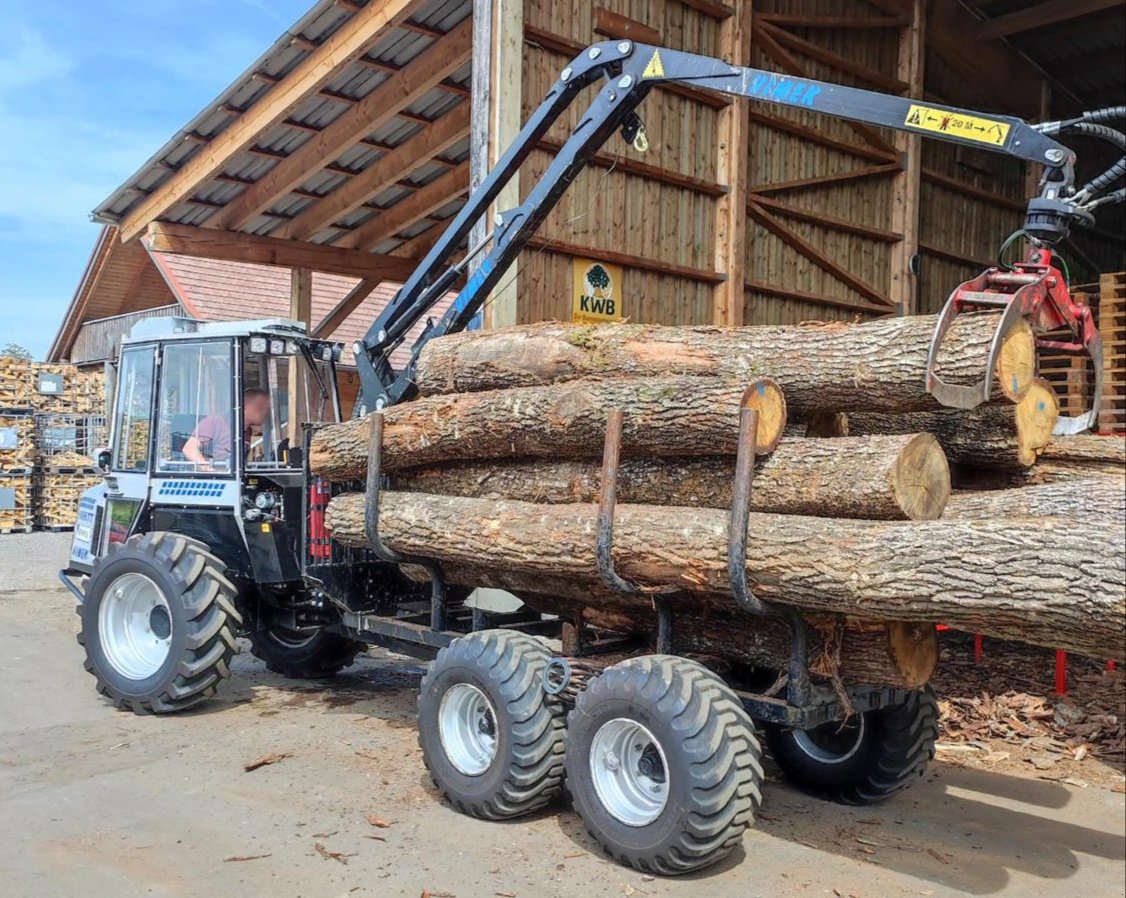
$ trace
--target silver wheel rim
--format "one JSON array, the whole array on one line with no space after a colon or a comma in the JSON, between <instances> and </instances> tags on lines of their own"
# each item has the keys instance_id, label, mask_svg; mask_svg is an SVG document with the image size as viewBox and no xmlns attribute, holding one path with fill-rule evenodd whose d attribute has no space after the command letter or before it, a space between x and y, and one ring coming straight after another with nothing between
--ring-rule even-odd
<instances>
[{"instance_id":1,"label":"silver wheel rim","mask_svg":"<svg viewBox=\"0 0 1126 898\"><path fill-rule=\"evenodd\" d=\"M168 602L155 582L143 574L131 572L115 578L104 593L99 609L99 633L101 647L106 658L115 671L127 679L140 681L151 677L163 666L171 650L172 618Z\"/></svg>"},{"instance_id":2,"label":"silver wheel rim","mask_svg":"<svg viewBox=\"0 0 1126 898\"><path fill-rule=\"evenodd\" d=\"M865 714L858 714L855 719L855 723L847 728L847 732L835 732L831 730L837 724L825 724L813 731L793 730L793 738L796 745L803 753L822 764L830 765L843 763L855 755L863 742L866 729Z\"/></svg>"},{"instance_id":3,"label":"silver wheel rim","mask_svg":"<svg viewBox=\"0 0 1126 898\"><path fill-rule=\"evenodd\" d=\"M443 695L438 712L439 737L447 758L458 771L468 776L479 776L487 771L495 758L497 750L497 718L494 708L482 691L469 683L457 683Z\"/></svg>"},{"instance_id":4,"label":"silver wheel rim","mask_svg":"<svg viewBox=\"0 0 1126 898\"><path fill-rule=\"evenodd\" d=\"M669 793L668 766L662 746L649 729L631 718L616 718L605 723L597 731L592 742L589 764L595 793L608 813L623 824L634 827L646 826L658 818L666 807Z\"/></svg>"}]
</instances>

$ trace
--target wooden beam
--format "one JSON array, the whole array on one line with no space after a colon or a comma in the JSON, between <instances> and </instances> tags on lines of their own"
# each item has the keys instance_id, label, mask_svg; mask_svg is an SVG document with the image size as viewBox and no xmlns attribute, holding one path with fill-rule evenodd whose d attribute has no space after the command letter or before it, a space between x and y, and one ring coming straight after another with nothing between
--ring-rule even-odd
<instances>
[{"instance_id":1,"label":"wooden beam","mask_svg":"<svg viewBox=\"0 0 1126 898\"><path fill-rule=\"evenodd\" d=\"M661 45L660 33L656 29L638 21L611 11L602 7L597 7L594 12L595 23L594 31L598 34L614 39L626 39L648 44Z\"/></svg>"},{"instance_id":2,"label":"wooden beam","mask_svg":"<svg viewBox=\"0 0 1126 898\"><path fill-rule=\"evenodd\" d=\"M784 27L794 27L837 30L842 29L874 29L902 27L910 22L910 15L860 16L811 16L796 14L763 12L755 14L764 22Z\"/></svg>"},{"instance_id":3,"label":"wooden beam","mask_svg":"<svg viewBox=\"0 0 1126 898\"><path fill-rule=\"evenodd\" d=\"M469 163L464 163L421 187L410 196L380 212L338 241L339 246L365 250L395 235L419 221L468 191L469 185Z\"/></svg>"},{"instance_id":4,"label":"wooden beam","mask_svg":"<svg viewBox=\"0 0 1126 898\"><path fill-rule=\"evenodd\" d=\"M806 66L792 56L775 38L765 25L752 17L752 40L769 59L773 60L783 71L799 77L810 78ZM878 130L862 123L846 121L845 125L861 137L869 144L886 153L895 153L894 146L885 139Z\"/></svg>"},{"instance_id":5,"label":"wooden beam","mask_svg":"<svg viewBox=\"0 0 1126 898\"><path fill-rule=\"evenodd\" d=\"M871 302L888 307L892 305L889 299L862 279L853 274L848 268L832 259L765 209L755 203L753 199L748 203L747 210L753 219L791 248L851 288Z\"/></svg>"},{"instance_id":6,"label":"wooden beam","mask_svg":"<svg viewBox=\"0 0 1126 898\"><path fill-rule=\"evenodd\" d=\"M949 176L936 170L924 166L921 171L921 176L924 181L932 183L954 192L990 203L1013 211L1022 212L1026 210L1026 202L1012 199L993 193L988 190Z\"/></svg>"},{"instance_id":7,"label":"wooden beam","mask_svg":"<svg viewBox=\"0 0 1126 898\"><path fill-rule=\"evenodd\" d=\"M382 279L375 277L363 279L347 294L333 308L311 331L311 336L322 339L326 339L336 332L354 310L375 290L381 285Z\"/></svg>"},{"instance_id":8,"label":"wooden beam","mask_svg":"<svg viewBox=\"0 0 1126 898\"><path fill-rule=\"evenodd\" d=\"M717 145L716 170L718 180L727 186L727 192L715 200L713 268L727 275L727 280L715 286L712 307L712 323L721 326L742 326L745 315L746 244L749 150L749 100L737 98L730 106L719 111L716 126ZM753 0L737 0L734 14L721 22L719 30L718 55L731 64L745 66L750 64L751 16Z\"/></svg>"},{"instance_id":9,"label":"wooden beam","mask_svg":"<svg viewBox=\"0 0 1126 898\"><path fill-rule=\"evenodd\" d=\"M341 68L362 54L385 32L407 18L419 0L387 0L381 3L370 3L342 24L334 34L297 66L246 113L223 130L206 148L199 150L169 178L126 215L121 224L122 240L128 241L140 236L149 223L158 218L187 197L218 172L238 153L250 145L262 134L288 116L299 103L328 83Z\"/></svg>"},{"instance_id":10,"label":"wooden beam","mask_svg":"<svg viewBox=\"0 0 1126 898\"><path fill-rule=\"evenodd\" d=\"M1126 5L1126 0L1050 0L984 21L978 30L977 35L981 40L990 40L1007 37L1046 27L1067 20L1071 20L1106 10Z\"/></svg>"},{"instance_id":11,"label":"wooden beam","mask_svg":"<svg viewBox=\"0 0 1126 898\"><path fill-rule=\"evenodd\" d=\"M764 20L761 25L778 44L839 71L849 74L879 89L896 94L903 94L910 86L901 79L888 76L883 73L826 49Z\"/></svg>"},{"instance_id":12,"label":"wooden beam","mask_svg":"<svg viewBox=\"0 0 1126 898\"><path fill-rule=\"evenodd\" d=\"M206 226L227 230L237 230L313 174L421 97L470 58L472 27L472 19L468 18L426 49L399 72L391 76L352 107L282 160L239 196L206 222Z\"/></svg>"},{"instance_id":13,"label":"wooden beam","mask_svg":"<svg viewBox=\"0 0 1126 898\"><path fill-rule=\"evenodd\" d=\"M182 225L154 222L149 225L144 241L146 248L150 251L295 268L359 277L379 277L391 280L405 280L417 266L417 260L372 254L355 250L266 237L218 232Z\"/></svg>"},{"instance_id":14,"label":"wooden beam","mask_svg":"<svg viewBox=\"0 0 1126 898\"><path fill-rule=\"evenodd\" d=\"M891 312L891 308L887 306L877 305L857 300L836 297L804 291L759 281L749 280L745 285L748 290L785 298L827 306L868 312L880 315L886 315Z\"/></svg>"},{"instance_id":15,"label":"wooden beam","mask_svg":"<svg viewBox=\"0 0 1126 898\"><path fill-rule=\"evenodd\" d=\"M885 244L893 244L902 241L903 237L901 233L874 228L849 219L843 219L827 215L823 213L795 206L761 194L756 194L753 200L756 204L780 215L838 231L851 234Z\"/></svg>"},{"instance_id":16,"label":"wooden beam","mask_svg":"<svg viewBox=\"0 0 1126 898\"><path fill-rule=\"evenodd\" d=\"M899 163L886 163L886 164L863 167L834 174L795 179L782 182L771 182L750 187L749 192L753 195L777 193L792 190L834 185L848 181L891 174L900 171Z\"/></svg>"},{"instance_id":17,"label":"wooden beam","mask_svg":"<svg viewBox=\"0 0 1126 898\"><path fill-rule=\"evenodd\" d=\"M902 315L916 314L918 310L918 280L913 263L919 253L922 141L918 134L896 132L893 139L904 160L904 167L893 178L891 219L892 229L902 234L902 238L890 251L890 266L889 297ZM914 0L911 22L902 30L898 51L897 76L909 84L908 96L920 99L924 94L925 27L926 15L925 0Z\"/></svg>"},{"instance_id":18,"label":"wooden beam","mask_svg":"<svg viewBox=\"0 0 1126 898\"><path fill-rule=\"evenodd\" d=\"M776 129L810 142L876 162L895 162L899 158L896 152L877 149L874 147L837 139L819 130L802 124L792 119L763 113L752 108L748 116L752 124Z\"/></svg>"},{"instance_id":19,"label":"wooden beam","mask_svg":"<svg viewBox=\"0 0 1126 898\"><path fill-rule=\"evenodd\" d=\"M312 307L312 270L305 268L295 268L291 270L290 295L290 305L289 314L291 319L305 323L307 328L311 327Z\"/></svg>"},{"instance_id":20,"label":"wooden beam","mask_svg":"<svg viewBox=\"0 0 1126 898\"><path fill-rule=\"evenodd\" d=\"M523 121L525 0L492 0L492 41L490 64L488 155L490 168L497 163L519 132ZM482 313L484 327L500 327L517 324L519 317L519 299L522 276L518 256L505 277L491 293ZM490 210L490 224L496 213L518 207L522 201L521 174L517 171L500 191ZM535 96L532 101L539 104L541 97Z\"/></svg>"},{"instance_id":21,"label":"wooden beam","mask_svg":"<svg viewBox=\"0 0 1126 898\"><path fill-rule=\"evenodd\" d=\"M642 256L599 247L585 246L566 241L536 235L529 240L528 246L535 249L577 257L588 258L612 264L658 274L668 275L714 285L725 281L727 277L725 273L690 267Z\"/></svg>"},{"instance_id":22,"label":"wooden beam","mask_svg":"<svg viewBox=\"0 0 1126 898\"><path fill-rule=\"evenodd\" d=\"M728 191L727 186L666 169L625 156L604 151L600 151L591 157L590 164L606 168L638 175L660 183L693 191L707 196L718 197L724 196ZM543 138L537 143L536 147L556 155L564 145L563 141L552 138Z\"/></svg>"},{"instance_id":23,"label":"wooden beam","mask_svg":"<svg viewBox=\"0 0 1126 898\"><path fill-rule=\"evenodd\" d=\"M727 4L713 0L679 0L683 5L693 9L717 20L721 21L732 16L735 13L733 7Z\"/></svg>"},{"instance_id":24,"label":"wooden beam","mask_svg":"<svg viewBox=\"0 0 1126 898\"><path fill-rule=\"evenodd\" d=\"M469 103L462 103L452 109L432 125L421 130L381 157L360 173L272 233L283 238L307 239L360 206L368 199L425 164L469 135Z\"/></svg>"}]
</instances>

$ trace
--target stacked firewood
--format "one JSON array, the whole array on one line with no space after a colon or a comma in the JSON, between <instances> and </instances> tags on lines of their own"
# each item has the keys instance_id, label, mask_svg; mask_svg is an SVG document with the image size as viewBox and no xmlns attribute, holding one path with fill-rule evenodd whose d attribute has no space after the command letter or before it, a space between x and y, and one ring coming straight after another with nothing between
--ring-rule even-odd
<instances>
[{"instance_id":1,"label":"stacked firewood","mask_svg":"<svg viewBox=\"0 0 1126 898\"><path fill-rule=\"evenodd\" d=\"M855 682L916 686L927 680L938 657L933 623L1105 658L1122 658L1125 612L1123 509L1096 484L1083 487L1101 503L1097 512L1079 513L1074 496L1038 492L1034 508L1065 507L1059 515L1027 507L1031 488L987 493L952 503L949 459L1010 471L1027 469L1047 447L1059 411L1053 393L1036 378L1032 331L1020 323L1003 337L989 403L968 412L941 408L927 391L927 354L936 319L920 316L856 324L735 328L541 324L434 339L423 351L415 374L421 398L385 411L381 465L391 484L381 497L379 527L385 543L405 555L438 560L449 582L509 589L537 609L620 631L650 635L656 630L655 589L677 610L673 649L784 667L790 643L783 617L758 618L736 608L728 575L728 520L741 402L748 383L759 424L746 568L754 593L775 608L798 608L812 625L814 672ZM596 559L597 502L606 418L613 407L625 413L613 556L618 574L641 588L636 594L613 591L602 583ZM935 371L947 383L970 384L982 379L999 318L997 314L960 316L948 332ZM320 430L312 443L311 469L331 481L355 481L365 475L371 420L361 419ZM335 540L364 545L364 496L347 492L331 501L326 520Z\"/></svg>"}]
</instances>

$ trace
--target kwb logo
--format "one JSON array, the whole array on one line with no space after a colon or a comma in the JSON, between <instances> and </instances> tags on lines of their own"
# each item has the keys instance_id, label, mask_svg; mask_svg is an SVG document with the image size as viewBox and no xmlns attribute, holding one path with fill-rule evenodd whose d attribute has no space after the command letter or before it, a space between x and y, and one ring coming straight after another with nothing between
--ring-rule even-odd
<instances>
[{"instance_id":1,"label":"kwb logo","mask_svg":"<svg viewBox=\"0 0 1126 898\"><path fill-rule=\"evenodd\" d=\"M588 267L584 274L584 282L585 292L580 298L580 312L608 316L615 315L616 303L612 297L613 291L613 281L609 272L605 267L599 264L593 264Z\"/></svg>"},{"instance_id":2,"label":"kwb logo","mask_svg":"<svg viewBox=\"0 0 1126 898\"><path fill-rule=\"evenodd\" d=\"M610 316L615 315L615 301L611 298L599 298L589 295L584 295L580 297L580 312Z\"/></svg>"}]
</instances>

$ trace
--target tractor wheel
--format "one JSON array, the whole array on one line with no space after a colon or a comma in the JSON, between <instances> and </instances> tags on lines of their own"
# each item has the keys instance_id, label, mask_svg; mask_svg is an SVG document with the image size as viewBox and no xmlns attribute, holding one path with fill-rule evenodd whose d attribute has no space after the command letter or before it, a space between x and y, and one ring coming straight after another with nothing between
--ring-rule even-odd
<instances>
[{"instance_id":1,"label":"tractor wheel","mask_svg":"<svg viewBox=\"0 0 1126 898\"><path fill-rule=\"evenodd\" d=\"M230 660L237 651L235 632L242 621L235 605L236 589L224 575L224 566L201 541L168 532L155 532L131 537L126 543L114 545L106 556L97 561L78 612L82 621L78 641L86 650L85 668L95 677L98 691L110 698L116 707L140 713L163 713L188 709L215 693L219 682L230 676Z\"/></svg>"},{"instance_id":2,"label":"tractor wheel","mask_svg":"<svg viewBox=\"0 0 1126 898\"><path fill-rule=\"evenodd\" d=\"M664 875L689 873L709 865L729 854L739 843L761 799L762 766L754 726L737 697L718 676L697 663L674 656L657 655L631 659L609 667L581 692L568 722L565 762L567 782L575 807L592 837L617 861L647 872Z\"/></svg>"},{"instance_id":3,"label":"tractor wheel","mask_svg":"<svg viewBox=\"0 0 1126 898\"><path fill-rule=\"evenodd\" d=\"M564 712L558 700L544 691L541 676L552 655L541 641L519 632L496 629L477 632L457 639L439 652L422 681L418 703L419 744L433 781L445 798L462 812L475 817L497 820L524 815L550 802L561 793L563 777Z\"/></svg>"},{"instance_id":4,"label":"tractor wheel","mask_svg":"<svg viewBox=\"0 0 1126 898\"><path fill-rule=\"evenodd\" d=\"M354 662L356 657L366 646L362 643L325 630L297 631L275 626L270 628L252 631L247 634L251 643L251 653L265 663L268 670L288 678L313 679L330 677Z\"/></svg>"},{"instance_id":5,"label":"tractor wheel","mask_svg":"<svg viewBox=\"0 0 1126 898\"><path fill-rule=\"evenodd\" d=\"M827 723L808 731L774 728L766 732L767 744L773 757L791 782L814 795L844 804L859 805L879 803L908 787L923 774L934 754L938 733L938 707L932 690L928 688L910 693L904 703L858 714L844 722Z\"/></svg>"}]
</instances>

